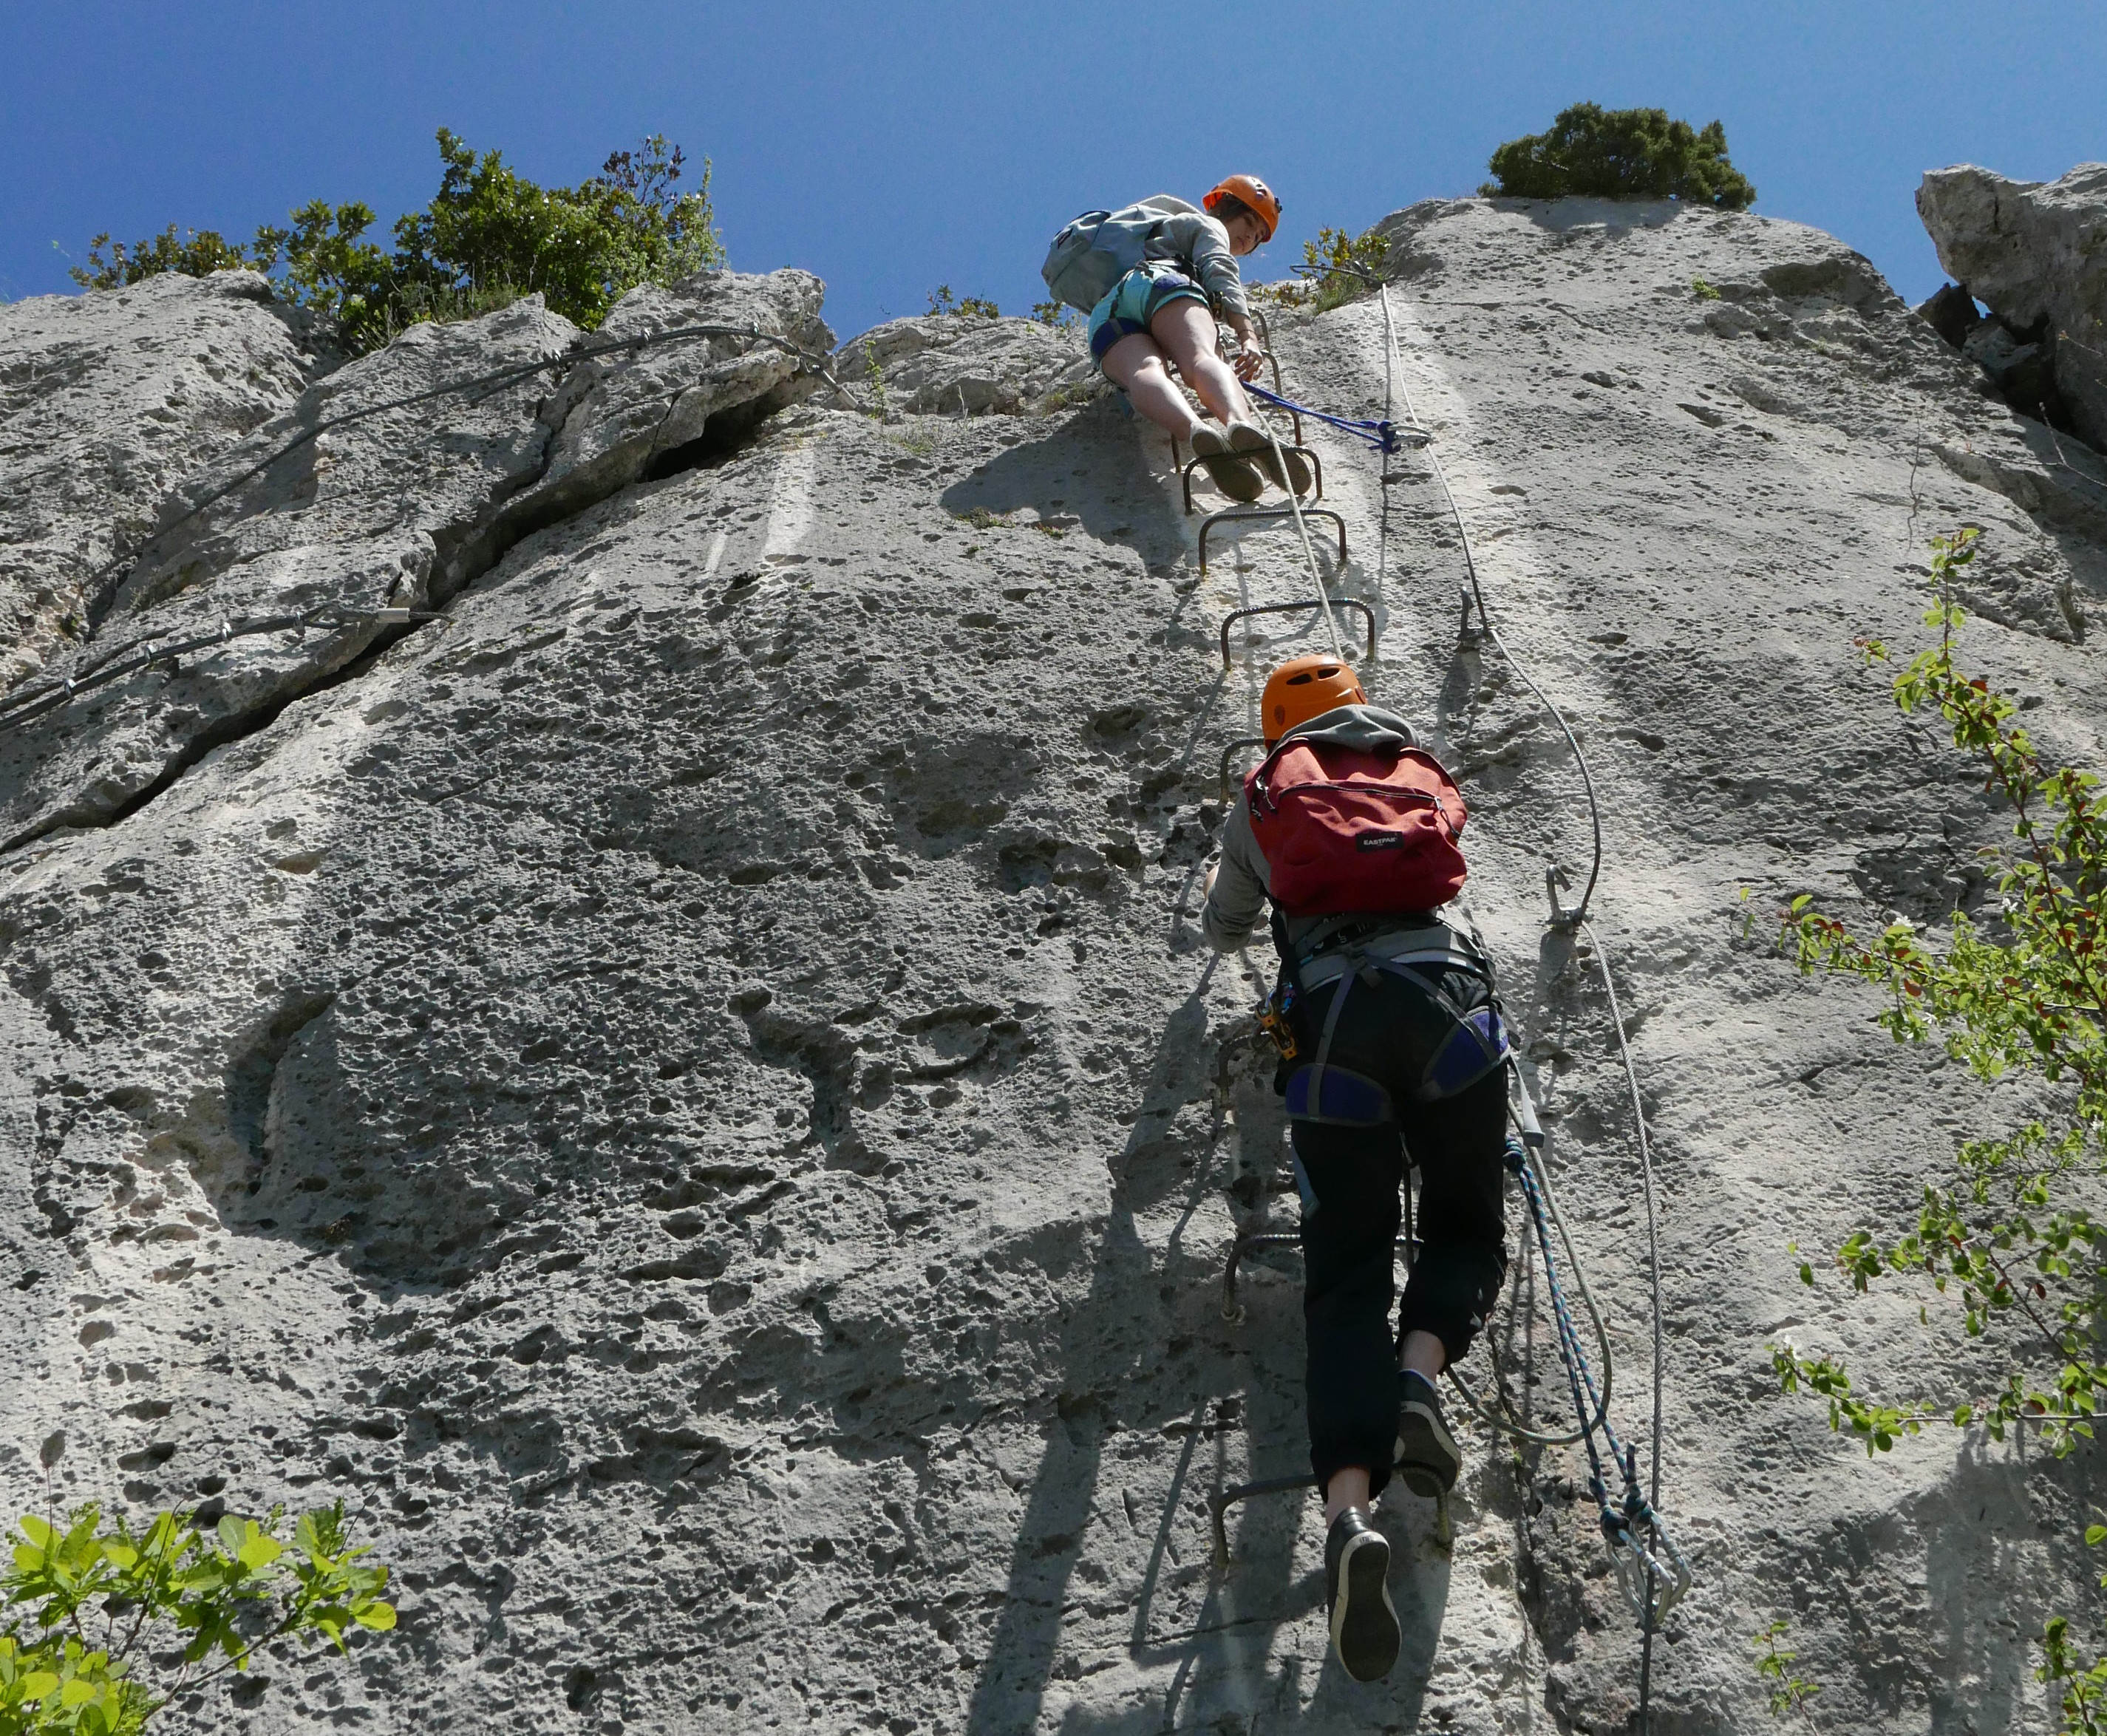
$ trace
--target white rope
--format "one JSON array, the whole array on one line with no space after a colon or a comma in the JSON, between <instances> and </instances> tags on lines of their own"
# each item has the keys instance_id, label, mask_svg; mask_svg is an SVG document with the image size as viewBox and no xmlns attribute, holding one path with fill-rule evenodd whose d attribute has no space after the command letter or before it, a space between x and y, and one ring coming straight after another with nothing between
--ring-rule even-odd
<instances>
[{"instance_id":1,"label":"white rope","mask_svg":"<svg viewBox=\"0 0 2107 1736\"><path fill-rule=\"evenodd\" d=\"M1511 668L1552 718L1572 751L1589 809L1592 833L1591 866L1579 902L1567 915L1569 926L1576 926L1586 914L1602 870L1603 854L1601 811L1587 758L1563 712L1509 649L1486 608L1468 528L1431 434L1420 419L1408 389L1399 377L1399 386L1412 431L1426 437L1425 450L1457 531L1471 597L1478 612L1480 625ZM1384 309L1387 344L1394 351L1397 349L1390 317L1386 283L1377 281ZM1401 353L1397 371L1403 376Z\"/></svg>"},{"instance_id":2,"label":"white rope","mask_svg":"<svg viewBox=\"0 0 2107 1736\"><path fill-rule=\"evenodd\" d=\"M1299 497L1290 485L1286 489L1305 557L1328 631L1335 658L1343 663L1346 659L1337 620L1315 553ZM1285 486L1292 481L1278 434L1269 421L1256 421L1252 425L1259 427L1270 442L1279 479Z\"/></svg>"}]
</instances>

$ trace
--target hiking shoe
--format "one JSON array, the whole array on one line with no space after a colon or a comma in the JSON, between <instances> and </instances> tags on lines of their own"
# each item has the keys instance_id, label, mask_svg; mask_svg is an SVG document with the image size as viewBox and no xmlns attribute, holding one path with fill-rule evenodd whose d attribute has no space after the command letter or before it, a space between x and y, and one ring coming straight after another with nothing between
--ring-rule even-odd
<instances>
[{"instance_id":1,"label":"hiking shoe","mask_svg":"<svg viewBox=\"0 0 2107 1736\"><path fill-rule=\"evenodd\" d=\"M1395 1473L1413 1493L1429 1498L1438 1497L1453 1487L1461 1468L1461 1452L1444 1421L1438 1396L1432 1383L1417 1373L1408 1370L1399 1373L1400 1399L1395 1453Z\"/></svg>"},{"instance_id":2,"label":"hiking shoe","mask_svg":"<svg viewBox=\"0 0 2107 1736\"><path fill-rule=\"evenodd\" d=\"M1395 1663L1401 1648L1401 1627L1386 1582L1390 1553L1387 1540L1360 1510L1349 1508L1333 1521L1327 1536L1326 1557L1330 1634L1333 1646L1347 1675L1359 1682L1372 1682L1386 1676Z\"/></svg>"},{"instance_id":3,"label":"hiking shoe","mask_svg":"<svg viewBox=\"0 0 2107 1736\"><path fill-rule=\"evenodd\" d=\"M1310 467L1303 456L1287 448L1284 443L1277 456L1267 432L1250 423L1233 423L1227 433L1232 451L1251 454L1252 461L1274 485L1300 497L1310 493L1314 483ZM1286 465L1285 475L1281 466L1283 458Z\"/></svg>"},{"instance_id":4,"label":"hiking shoe","mask_svg":"<svg viewBox=\"0 0 2107 1736\"><path fill-rule=\"evenodd\" d=\"M1191 443L1194 456L1201 459L1214 485L1233 501L1247 503L1257 500L1263 492L1264 481L1248 458L1232 451L1229 439L1217 428L1203 423L1192 432Z\"/></svg>"}]
</instances>

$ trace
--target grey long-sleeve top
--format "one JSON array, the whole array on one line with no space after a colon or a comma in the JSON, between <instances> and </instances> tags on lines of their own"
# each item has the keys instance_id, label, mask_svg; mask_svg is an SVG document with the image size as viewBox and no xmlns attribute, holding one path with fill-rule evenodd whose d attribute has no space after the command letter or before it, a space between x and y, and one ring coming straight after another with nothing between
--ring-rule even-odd
<instances>
[{"instance_id":1,"label":"grey long-sleeve top","mask_svg":"<svg viewBox=\"0 0 2107 1736\"><path fill-rule=\"evenodd\" d=\"M1188 267L1215 301L1240 317L1249 318L1249 306L1224 225L1198 208L1171 195L1158 194L1137 202L1130 210L1149 212L1163 218L1162 225L1145 245L1144 259Z\"/></svg>"},{"instance_id":2,"label":"grey long-sleeve top","mask_svg":"<svg viewBox=\"0 0 2107 1736\"><path fill-rule=\"evenodd\" d=\"M1252 830L1247 801L1238 798L1225 821L1220 857L1215 883L1202 910L1202 925L1206 942L1219 952L1238 949L1250 939L1269 895L1269 869ZM1287 738L1310 738L1361 751L1400 751L1416 744L1411 726L1400 717L1374 706L1350 705L1335 708L1287 732ZM1332 919L1326 915L1288 919L1288 942L1299 948L1305 938Z\"/></svg>"}]
</instances>

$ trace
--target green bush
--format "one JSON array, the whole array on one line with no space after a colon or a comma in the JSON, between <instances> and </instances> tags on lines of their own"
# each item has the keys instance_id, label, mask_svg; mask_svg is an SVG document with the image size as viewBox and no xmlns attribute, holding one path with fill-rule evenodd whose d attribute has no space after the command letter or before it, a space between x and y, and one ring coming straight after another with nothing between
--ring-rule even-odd
<instances>
[{"instance_id":1,"label":"green bush","mask_svg":"<svg viewBox=\"0 0 2107 1736\"><path fill-rule=\"evenodd\" d=\"M496 150L479 155L447 128L437 134L444 171L438 191L427 206L397 221L393 254L364 237L376 218L366 204L314 201L290 213L290 228L263 225L250 245L231 244L210 230L178 241L176 227L128 248L100 234L92 244L88 269L72 268L74 280L91 290L121 287L168 270L197 276L243 266L269 275L284 299L329 316L354 353L377 348L412 322L468 317L538 290L552 310L591 331L622 295L642 283L669 284L726 259L712 219L708 160L695 191L676 192L686 159L659 134L609 157L599 174L572 188L541 187L507 166Z\"/></svg>"},{"instance_id":2,"label":"green bush","mask_svg":"<svg viewBox=\"0 0 2107 1736\"><path fill-rule=\"evenodd\" d=\"M974 296L955 298L950 286L947 284L940 286L928 297L930 314L993 319L1000 317L1000 308L992 299Z\"/></svg>"},{"instance_id":3,"label":"green bush","mask_svg":"<svg viewBox=\"0 0 2107 1736\"><path fill-rule=\"evenodd\" d=\"M90 243L89 268L70 268L70 277L85 287L101 289L121 287L166 272L201 277L219 270L257 266L248 248L242 244L227 242L217 231L186 231L179 241L177 225L170 224L164 232L128 246L114 241L107 231L96 236Z\"/></svg>"},{"instance_id":4,"label":"green bush","mask_svg":"<svg viewBox=\"0 0 2107 1736\"><path fill-rule=\"evenodd\" d=\"M1756 200L1755 187L1729 162L1723 125L1715 119L1700 131L1656 108L1607 111L1595 103L1581 103L1560 112L1548 132L1509 141L1494 151L1489 165L1494 178L1479 190L1488 196L1546 199L1578 196L1623 199L1673 198L1723 210L1745 210Z\"/></svg>"},{"instance_id":5,"label":"green bush","mask_svg":"<svg viewBox=\"0 0 2107 1736\"><path fill-rule=\"evenodd\" d=\"M18 1612L0 1626L0 1736L135 1736L174 1698L246 1666L261 1648L320 1638L341 1653L353 1630L389 1631L397 1625L394 1608L380 1597L389 1572L360 1560L368 1551L348 1545L341 1502L301 1516L289 1541L278 1536L279 1513L259 1522L224 1517L208 1532L190 1516L163 1511L136 1533L121 1519L106 1523L95 1505L81 1507L61 1526L30 1515L21 1519L8 1567L0 1572L0 1599Z\"/></svg>"},{"instance_id":6,"label":"green bush","mask_svg":"<svg viewBox=\"0 0 2107 1736\"><path fill-rule=\"evenodd\" d=\"M1328 312L1369 287L1362 273L1380 277L1386 264L1390 245L1387 239L1372 231L1355 238L1343 229L1322 227L1317 241L1304 242L1304 263L1298 272L1314 290L1316 312Z\"/></svg>"}]
</instances>

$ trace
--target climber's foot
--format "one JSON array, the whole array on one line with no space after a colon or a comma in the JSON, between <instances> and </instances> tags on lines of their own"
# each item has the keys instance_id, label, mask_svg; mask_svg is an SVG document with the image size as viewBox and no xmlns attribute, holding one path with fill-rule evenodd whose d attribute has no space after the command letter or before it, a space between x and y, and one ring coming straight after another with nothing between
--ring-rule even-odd
<instances>
[{"instance_id":1,"label":"climber's foot","mask_svg":"<svg viewBox=\"0 0 2107 1736\"><path fill-rule=\"evenodd\" d=\"M1202 461L1216 488L1233 500L1244 503L1256 501L1263 492L1264 483L1249 458L1232 450L1229 438L1212 425L1201 423L1190 435L1193 452Z\"/></svg>"},{"instance_id":2,"label":"climber's foot","mask_svg":"<svg viewBox=\"0 0 2107 1736\"><path fill-rule=\"evenodd\" d=\"M1274 485L1300 497L1310 493L1314 483L1310 467L1303 456L1283 446L1278 454L1266 431L1249 422L1233 423L1228 432L1229 445L1234 452L1247 453Z\"/></svg>"},{"instance_id":3,"label":"climber's foot","mask_svg":"<svg viewBox=\"0 0 2107 1736\"><path fill-rule=\"evenodd\" d=\"M1386 1584L1390 1552L1387 1540L1359 1509L1348 1508L1334 1520L1328 1534L1326 1550L1331 1638L1343 1668L1357 1681L1371 1682L1386 1676L1395 1662L1401 1648L1401 1628Z\"/></svg>"},{"instance_id":4,"label":"climber's foot","mask_svg":"<svg viewBox=\"0 0 2107 1736\"><path fill-rule=\"evenodd\" d=\"M1453 1486L1461 1468L1461 1452L1445 1424L1435 1388L1423 1375L1408 1369L1399 1374L1400 1401L1395 1450L1395 1473L1413 1493L1429 1498L1438 1497Z\"/></svg>"}]
</instances>

